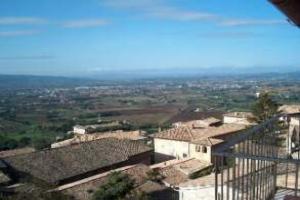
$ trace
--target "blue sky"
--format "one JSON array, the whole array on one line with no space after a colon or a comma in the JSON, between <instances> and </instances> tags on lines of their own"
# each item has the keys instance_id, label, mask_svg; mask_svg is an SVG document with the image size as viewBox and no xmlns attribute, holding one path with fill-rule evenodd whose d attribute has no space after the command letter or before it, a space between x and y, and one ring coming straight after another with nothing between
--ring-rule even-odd
<instances>
[{"instance_id":1,"label":"blue sky","mask_svg":"<svg viewBox=\"0 0 300 200\"><path fill-rule=\"evenodd\" d=\"M130 71L134 70L147 71L181 69L179 70L221 67L233 67L237 70L250 67L286 68L300 69L300 30L288 23L283 15L265 0L228 0L224 1L216 0L25 0L0 0L0 73L7 74L61 75L70 76L86 76L107 71Z\"/></svg>"}]
</instances>

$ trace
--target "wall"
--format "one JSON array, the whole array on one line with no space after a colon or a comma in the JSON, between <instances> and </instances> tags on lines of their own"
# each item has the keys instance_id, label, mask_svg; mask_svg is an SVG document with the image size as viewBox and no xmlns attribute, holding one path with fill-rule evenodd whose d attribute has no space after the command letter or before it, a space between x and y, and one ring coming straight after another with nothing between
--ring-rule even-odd
<instances>
[{"instance_id":1,"label":"wall","mask_svg":"<svg viewBox=\"0 0 300 200\"><path fill-rule=\"evenodd\" d=\"M211 148L210 146L206 146L207 150L207 152L206 153L202 152L202 150L203 146L199 145L201 146L201 151L199 152L196 151L196 146L198 145L194 144L190 144L190 156L197 159L201 161L205 161L206 162L211 163Z\"/></svg>"},{"instance_id":2,"label":"wall","mask_svg":"<svg viewBox=\"0 0 300 200\"><path fill-rule=\"evenodd\" d=\"M186 154L186 158L190 156L189 149L189 143L187 142L182 141L168 140L164 139L154 138L154 144L155 158L155 162L157 162L161 161L161 159L157 157L161 157L163 155L164 155L181 159L184 158L184 154Z\"/></svg>"},{"instance_id":3,"label":"wall","mask_svg":"<svg viewBox=\"0 0 300 200\"><path fill-rule=\"evenodd\" d=\"M230 116L224 116L223 120L224 124L238 124L247 125L251 125L251 124L248 120L247 118L232 117Z\"/></svg>"},{"instance_id":4,"label":"wall","mask_svg":"<svg viewBox=\"0 0 300 200\"><path fill-rule=\"evenodd\" d=\"M73 130L74 133L81 134L86 134L86 130L83 128L74 127Z\"/></svg>"},{"instance_id":5,"label":"wall","mask_svg":"<svg viewBox=\"0 0 300 200\"><path fill-rule=\"evenodd\" d=\"M179 193L179 200L214 200L215 198L215 187L213 186L209 186L205 187L194 187L184 188L180 188ZM224 197L226 197L227 189L225 185L223 188L224 193ZM229 196L231 199L232 195L231 188L230 191ZM220 186L219 188L219 192L221 190Z\"/></svg>"}]
</instances>

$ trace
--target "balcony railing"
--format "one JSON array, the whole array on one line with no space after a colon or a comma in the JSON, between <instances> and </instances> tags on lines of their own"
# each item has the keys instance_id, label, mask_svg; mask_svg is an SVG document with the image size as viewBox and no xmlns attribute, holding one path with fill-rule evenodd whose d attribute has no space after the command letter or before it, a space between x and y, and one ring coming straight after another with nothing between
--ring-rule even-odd
<instances>
[{"instance_id":1,"label":"balcony railing","mask_svg":"<svg viewBox=\"0 0 300 200\"><path fill-rule=\"evenodd\" d=\"M299 182L299 167L300 163L299 156L299 133L295 132L291 132L290 126L288 121L288 117L279 116L271 119L244 132L214 152L216 169L215 176L215 200L258 200L283 199L287 195L298 196ZM287 121L281 120L286 119Z\"/></svg>"}]
</instances>

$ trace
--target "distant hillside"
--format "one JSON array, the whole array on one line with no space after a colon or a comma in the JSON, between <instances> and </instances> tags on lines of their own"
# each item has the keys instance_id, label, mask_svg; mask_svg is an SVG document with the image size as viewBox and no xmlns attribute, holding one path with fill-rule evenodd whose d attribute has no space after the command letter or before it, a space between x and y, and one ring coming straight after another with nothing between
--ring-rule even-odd
<instances>
[{"instance_id":1,"label":"distant hillside","mask_svg":"<svg viewBox=\"0 0 300 200\"><path fill-rule=\"evenodd\" d=\"M87 79L71 78L60 77L42 76L18 75L0 75L0 88L1 90L6 89L34 89L43 88L62 87L75 86L79 85L88 84L92 81Z\"/></svg>"}]
</instances>

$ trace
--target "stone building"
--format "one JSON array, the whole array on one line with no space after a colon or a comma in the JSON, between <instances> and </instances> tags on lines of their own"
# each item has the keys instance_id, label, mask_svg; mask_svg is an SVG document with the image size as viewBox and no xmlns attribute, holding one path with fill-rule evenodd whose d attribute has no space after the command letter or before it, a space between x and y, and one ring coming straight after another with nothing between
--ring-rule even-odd
<instances>
[{"instance_id":1,"label":"stone building","mask_svg":"<svg viewBox=\"0 0 300 200\"><path fill-rule=\"evenodd\" d=\"M251 118L253 118L253 114L249 112L230 112L232 113L227 113L223 115L223 123L226 124L235 124L248 125L252 125L255 123L251 122Z\"/></svg>"},{"instance_id":2,"label":"stone building","mask_svg":"<svg viewBox=\"0 0 300 200\"><path fill-rule=\"evenodd\" d=\"M169 129L154 135L154 140L155 162L162 162L166 160L177 158L177 159L192 158L196 158L202 161L209 163L213 163L213 158L211 152L216 148L226 142L233 135L238 133L246 128L246 125L234 124L225 124L218 127L210 127L199 129L198 128L194 129L187 127L181 127Z\"/></svg>"}]
</instances>

